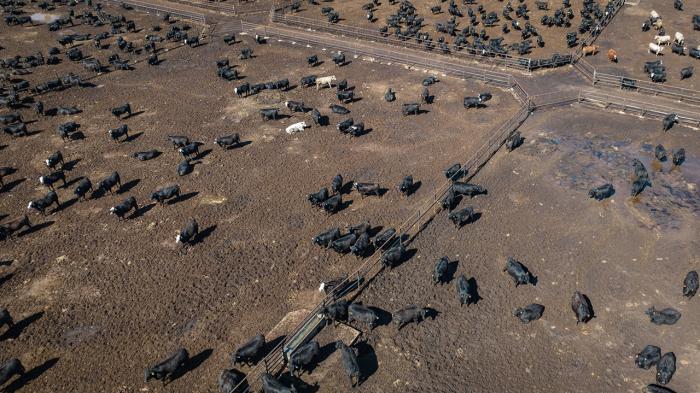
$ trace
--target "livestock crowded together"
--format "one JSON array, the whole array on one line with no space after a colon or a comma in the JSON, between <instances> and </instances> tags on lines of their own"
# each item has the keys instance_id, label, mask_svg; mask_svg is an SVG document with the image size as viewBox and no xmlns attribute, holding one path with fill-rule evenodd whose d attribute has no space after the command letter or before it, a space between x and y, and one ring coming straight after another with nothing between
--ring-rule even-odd
<instances>
[{"instance_id":1,"label":"livestock crowded together","mask_svg":"<svg viewBox=\"0 0 700 393\"><path fill-rule=\"evenodd\" d=\"M395 376L374 376L393 356L414 357L399 342L459 313L479 313L490 301L489 317L507 315L511 335L535 336L551 314L572 335L590 335L604 305L579 282L560 284L565 298L530 293L552 275L525 252L500 252L495 267L466 252L459 264L452 251L418 253L406 226L395 221L434 214L417 231L449 222L447 236L467 244L487 215L497 215L489 204L495 192L477 174L482 166L449 154L479 153L480 135L470 129L496 129L517 103L532 112L510 89L462 81L434 70L398 70L344 50L283 43L260 32L227 31L216 34L168 13L146 14L126 1L69 0L0 0L5 15L0 37L0 248L0 274L0 297L0 390L5 391L60 391L50 367L59 364L69 380L99 360L85 357L81 366L57 360L64 354L104 337L114 339L97 352L116 352L128 362L129 381L81 380L78 391L217 391L221 392L416 391ZM320 13L333 25L362 14L381 36L414 41L436 55L463 51L484 56L539 55L535 68L572 64L577 47L583 56L595 56L601 48L588 40L598 38L620 4L570 0L501 2L470 0L430 3L388 0L365 3L308 0L285 5L293 14ZM674 140L632 153L628 180L611 173L576 189L577 198L602 211L615 203L618 189L631 189L623 204L656 203L659 190L698 168L694 145L681 145ZM645 393L669 393L677 370L694 366L661 338L640 347L636 341L620 349L638 370L655 369L655 376L633 375ZM677 293L645 299L643 314L653 326L673 326L689 318L682 306L697 304L698 269L690 269L672 284ZM404 266L428 263L430 272L414 278L421 288L405 288L422 303L386 298L387 304L367 304L361 293L374 291L378 276L401 281ZM658 56L670 45L673 54L700 59L700 47L688 49L683 32L666 33L661 14L652 10L641 30L656 33L647 51ZM527 156L537 139L516 127L497 140L485 162ZM108 266L127 304L99 299L108 290L91 272ZM659 135L684 135L689 116L668 110L660 121ZM99 326L92 314L119 320L133 335L121 336ZM665 82L668 73L662 60L645 62L644 69L653 82ZM216 339L200 353L188 339L199 334ZM623 63L632 55L611 47L605 52L610 62ZM287 260L323 260L328 266L287 267ZM42 340L38 323L59 326L60 334ZM307 168L320 156L330 159L321 177ZM130 267L153 264L131 287ZM296 312L309 315L297 331L287 318ZM382 172L387 157L412 160ZM203 369L216 371L200 381L182 378ZM256 240L225 233L221 228L238 227ZM396 142L388 127L410 135L404 145ZM487 280L468 266L481 263L491 272ZM440 128L448 129L445 147L434 140ZM679 69L681 80L693 77L693 65ZM518 293L516 308L497 300ZM376 260L378 273L357 274ZM312 138L322 141L316 150L303 150ZM450 391L432 374L435 391ZM516 193L507 195L516 205L528 198ZM253 220L242 213L252 207L260 212ZM34 315L22 304L43 304ZM203 323L227 326L212 333ZM78 251L69 251L73 238L80 239ZM37 272L48 266L51 275L40 278ZM274 364L274 354L282 352L282 366ZM683 11L685 3L673 0L674 10ZM190 73L211 75L203 83ZM90 307L67 305L76 298ZM700 16L694 16L693 28L700 31ZM196 300L198 293L211 291L206 300ZM690 183L682 198L698 190ZM227 102L221 111L210 100ZM449 304L435 301L448 292ZM218 269L201 268L210 259ZM236 284L209 284L211 278ZM174 293L164 301L157 291ZM364 214L373 203L373 219ZM225 355L207 361L214 351ZM557 391L550 387L523 391ZM440 21L445 7L450 19ZM429 231L420 237L443 236ZM225 98L215 97L223 85ZM60 278L68 291L58 290ZM135 287L151 286L145 294ZM167 280L179 283L167 290Z\"/></svg>"}]
</instances>

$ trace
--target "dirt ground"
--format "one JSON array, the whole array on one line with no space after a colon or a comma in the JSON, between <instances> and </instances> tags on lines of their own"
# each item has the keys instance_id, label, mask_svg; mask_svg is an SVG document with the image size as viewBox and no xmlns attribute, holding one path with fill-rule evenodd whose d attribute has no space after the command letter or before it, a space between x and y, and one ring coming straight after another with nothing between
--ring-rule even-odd
<instances>
[{"instance_id":1,"label":"dirt ground","mask_svg":"<svg viewBox=\"0 0 700 393\"><path fill-rule=\"evenodd\" d=\"M694 14L700 14L700 3L691 1L684 1L685 6L683 11L674 10L672 1L652 0L640 0L638 5L627 5L623 7L595 43L601 47L601 51L598 55L587 58L600 72L630 77L649 82L650 78L644 71L644 62L649 61L662 60L667 70L667 79L666 84L689 89L696 89L700 87L700 78L696 73L700 68L700 60L689 57L688 52L683 56L672 53L670 46L665 47L660 57L648 52L648 43L654 42L654 36L659 33L653 28L646 32L641 32L641 26L644 20L648 19L651 10L656 10L662 19L666 34L674 37L675 32L681 32L685 38L685 45L688 49L698 47L700 43L700 31L694 31L692 25L692 18ZM689 66L695 67L696 75L684 80L680 80L680 70ZM617 51L619 63L615 64L608 61L606 53L609 48L613 48Z\"/></svg>"},{"instance_id":2,"label":"dirt ground","mask_svg":"<svg viewBox=\"0 0 700 393\"><path fill-rule=\"evenodd\" d=\"M568 48L566 44L566 32L576 32L581 20L580 11L582 7L582 1L571 1L574 17L571 21L571 27L547 27L542 25L540 21L543 15L553 16L556 9L561 6L561 1L548 1L549 11L538 10L534 1L530 0L525 2L530 10L529 17L530 22L542 36L546 46L541 48L536 45L536 37L532 37L533 48L530 54L523 56L533 58L549 58L555 53L564 54L572 52L575 48ZM364 28L376 31L382 26L386 25L386 19L389 15L397 13L401 2L392 5L387 1L382 1L374 13L375 21L371 22L367 20L365 11L360 8L365 2L359 1L351 2L325 1L315 5L310 5L303 1L300 11L294 15L326 21L326 17L321 14L321 7L332 7L340 13L339 25L347 25ZM487 33L491 38L504 37L504 45L522 42L521 33L510 26L510 21L506 21L501 14L505 2L493 0L485 0L473 5L464 5L461 1L456 4L463 14L463 18L458 18L457 30L470 26L467 10L470 6L476 14L480 24L475 27L478 33L484 28L477 10L478 5L482 5L487 13L494 11L499 15L499 21L494 26L485 28ZM428 32L435 41L445 34L436 32L435 27L436 22L448 22L451 17L447 11L449 2L421 1L411 2L416 7L418 16L425 18L424 26L421 32ZM433 15L429 9L436 5L441 5L442 13ZM502 26L504 22L509 23L510 32L505 35L502 31ZM454 37L445 36L446 42L452 44ZM523 27L526 21L522 18L516 18ZM513 2L513 8L516 9L520 2ZM517 51L510 51L511 55L518 56ZM516 19L514 10L510 15ZM601 2L601 7L605 7L605 2Z\"/></svg>"},{"instance_id":3,"label":"dirt ground","mask_svg":"<svg viewBox=\"0 0 700 393\"><path fill-rule=\"evenodd\" d=\"M131 392L142 391L201 392L214 391L219 370L229 367L229 353L252 335L269 332L289 313L309 307L318 296L318 282L351 270L360 263L352 256L341 257L311 244L310 238L328 228L368 221L375 227L397 226L445 180L441 170L470 156L494 128L519 107L512 95L480 84L445 78L429 88L436 99L420 116L401 117L400 103L417 101L427 72L355 59L346 67L335 68L324 49L292 47L274 43L257 46L248 36L229 48L217 40L193 49L186 47L161 55L163 61L157 68L138 63L133 71L111 72L90 80L94 87L73 88L36 97L48 107L74 105L84 111L76 116L37 117L28 109L21 109L32 135L14 140L3 133L0 165L18 168L0 195L1 224L27 213L36 229L0 245L0 303L19 323L9 332L1 331L2 358L19 357L30 373L5 389L38 392ZM326 105L336 102L333 90L295 87L288 92L264 92L248 98L236 98L232 88L240 84L289 78L293 85L303 76L313 73L347 79L361 100L347 105L355 121L363 121L372 131L356 139L337 133L335 124L347 116L331 115ZM308 205L305 195L329 184L336 172L347 180L379 182L387 191L381 198L344 194L344 210L330 217ZM70 187L57 189L62 206L45 217L26 210L28 201L46 194L36 179L48 172L42 160L59 149L72 169L66 171ZM283 133L286 126L311 117L299 114L277 121L261 122L258 108L281 107L284 100L298 100L330 116L330 127L312 127L294 136ZM1 28L2 58L51 47L57 35L49 33L45 26ZM194 359L183 376L163 389L158 382L143 383L143 368L160 360L178 346L186 347ZM84 175L95 183L113 171L121 173L122 192L79 203L71 194L77 180ZM193 173L178 178L175 168L182 159L165 138L173 134L183 134L203 143ZM202 241L185 251L176 246L174 237L191 216L199 221ZM149 193L167 184L179 184L183 195L174 203L160 207L148 201ZM72 63L41 67L22 77L36 83L79 69ZM132 219L121 221L107 213L109 208L133 195L141 207ZM228 56L245 79L228 83L216 76L215 60ZM79 122L86 139L64 142L54 133L58 124L71 120ZM463 97L489 90L494 96L487 108L467 112L462 106ZM214 137L239 131L245 146L225 152L213 144ZM409 173L422 184L413 197L401 198L395 187ZM109 140L106 130L126 123L133 132L129 142L116 144ZM117 120L107 110L128 101L138 114L126 120ZM152 161L139 162L128 155L153 148L163 153ZM243 46L254 48L256 58L244 61L234 60ZM325 63L309 70L304 58L316 52ZM154 17L128 12L142 26L158 22ZM390 85L397 91L397 102L384 103L383 94ZM95 52L89 43L84 50L103 60L115 50ZM105 30L78 26L62 32L97 32Z\"/></svg>"},{"instance_id":4,"label":"dirt ground","mask_svg":"<svg viewBox=\"0 0 700 393\"><path fill-rule=\"evenodd\" d=\"M585 109L567 109L533 114L521 129L526 144L510 154L503 150L471 181L488 188L488 195L462 201L460 207L473 206L482 217L458 231L442 212L409 246L417 255L394 270L381 275L358 300L391 313L410 304L437 309L439 315L420 324L405 326L398 334L389 314L382 315L384 325L375 329L360 347L368 378L358 391L371 392L603 392L638 392L654 381L655 371L637 369L633 357L647 344L659 345L664 353L672 350L677 355L677 372L668 386L678 392L695 392L700 383L696 370L700 361L700 343L692 328L698 323L698 299L686 300L681 293L684 274L698 267L698 213L699 149L694 130L679 128L662 134L658 122ZM434 263L443 255L454 263L454 276L475 277L482 300L474 305L460 307L453 279L449 284L434 287L431 276ZM632 158L639 158L650 170L653 184L636 199L629 198ZM502 270L509 255L524 263L537 278L537 285L515 287L510 277ZM577 324L569 303L575 289L590 297L597 317L587 324ZM675 326L653 326L643 311L651 306L677 308L683 315ZM654 160L651 148L661 142L667 149L685 147L688 159L680 168ZM510 314L512 309L536 302L546 306L542 319L526 325ZM611 199L599 202L587 197L587 189L610 181L617 190ZM339 371L320 380L321 392L344 391L347 381Z\"/></svg>"}]
</instances>

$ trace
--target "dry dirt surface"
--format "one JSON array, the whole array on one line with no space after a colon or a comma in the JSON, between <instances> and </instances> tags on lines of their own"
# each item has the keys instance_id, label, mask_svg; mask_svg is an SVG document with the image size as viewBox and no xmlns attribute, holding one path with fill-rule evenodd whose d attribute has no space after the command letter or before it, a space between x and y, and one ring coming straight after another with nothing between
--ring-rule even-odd
<instances>
[{"instance_id":1,"label":"dry dirt surface","mask_svg":"<svg viewBox=\"0 0 700 393\"><path fill-rule=\"evenodd\" d=\"M478 84L445 77L429 88L436 101L417 116L401 116L401 103L418 101L426 72L354 58L341 69L332 64L328 50L278 44L258 45L243 35L236 44L227 47L219 38L196 48L182 47L161 55L158 67L139 62L133 71L114 71L90 79L90 85L37 96L47 107L76 106L83 112L74 116L37 117L29 108L18 109L28 121L30 136L16 139L0 134L0 165L18 168L0 194L1 224L27 213L35 228L0 244L0 306L9 310L18 324L10 332L0 331L1 358L18 357L29 371L25 377L11 381L7 391L50 392L214 392L219 371L230 367L229 356L234 348L257 333L276 332L275 327L288 313L301 313L319 299L318 283L354 269L360 262L352 256L340 256L312 244L311 237L329 228L369 221L376 229L398 225L445 181L442 170L457 161L465 161L497 126L519 107L512 94ZM295 87L286 92L268 91L246 98L235 97L233 87L245 82L263 82L288 78L293 86L306 74L333 75L348 82L360 99L346 106L352 111L348 116L332 115L327 105L337 102L333 90ZM3 58L41 50L44 56L57 37L68 32L94 34L108 29L77 25L58 33L48 33L46 26L0 27ZM343 194L343 209L331 217L310 206L305 195L330 185L331 178L339 172L346 180L379 182L386 191L383 196L362 198L355 192ZM44 217L26 209L28 201L47 193L37 179L48 172L42 160L59 149L65 158L68 187L56 189L62 206ZM295 114L276 121L261 122L258 108L282 108L285 100L299 100L330 117L330 127L309 127L299 134L287 135L283 128L300 120L311 124L310 115ZM184 374L163 389L159 382L143 383L143 369L162 359L180 345L193 357ZM73 190L79 177L87 177L95 184L114 170L120 172L122 190L81 202L74 198ZM182 159L166 140L167 135L186 135L202 144L191 174L178 178L175 167ZM66 59L58 66L40 66L24 77L34 84L72 71L91 75ZM198 243L186 249L175 245L175 236L191 217L198 220L201 233ZM149 201L150 192L168 184L180 184L182 197L162 207ZM372 130L357 139L336 132L335 124L349 116ZM111 13L124 13L146 29L125 38L135 41L147 34L160 18L110 8ZM132 217L121 221L107 213L110 208L133 195L140 207ZM80 122L84 139L64 142L56 135L56 126L67 121ZM215 60L228 57L244 79L230 82L217 78ZM461 99L486 91L494 95L487 108L466 111ZM235 132L241 133L242 146L226 151L213 144L215 137ZM412 197L401 198L396 188L403 176L411 174L421 185ZM131 130L129 142L113 143L106 131L126 123ZM108 110L129 101L136 115L119 121ZM118 49L95 50L90 40L79 48L103 61ZM150 161L137 161L130 154L151 149L160 150L160 156ZM397 102L384 103L383 94L390 85L397 91ZM315 52L325 63L308 69L305 58ZM254 59L236 60L245 45L255 50ZM280 333L272 333L267 340L278 342ZM67 14L68 7L57 7L56 14ZM390 387L391 381L375 382Z\"/></svg>"},{"instance_id":2,"label":"dry dirt surface","mask_svg":"<svg viewBox=\"0 0 700 393\"><path fill-rule=\"evenodd\" d=\"M688 56L688 50L700 46L700 31L693 30L692 19L694 14L700 14L700 3L686 0L683 12L673 8L673 1L653 0L640 0L638 5L625 5L603 32L596 42L601 48L600 54L586 58L597 68L598 72L624 76L650 82L650 77L644 71L644 62L660 60L666 65L667 77L665 84L695 90L700 86L700 76L696 75L700 68L700 60ZM684 56L672 53L670 45L665 48L660 56L648 52L648 43L654 42L654 38L659 32L653 29L646 32L641 32L641 24L648 19L653 9L661 16L666 33L673 38L676 32L681 32L685 38L685 45L688 49ZM688 79L681 80L680 70L689 66L695 67L696 74ZM618 63L610 63L607 58L607 50L614 47L618 55Z\"/></svg>"},{"instance_id":3,"label":"dry dirt surface","mask_svg":"<svg viewBox=\"0 0 700 393\"><path fill-rule=\"evenodd\" d=\"M359 392L639 392L655 379L655 370L637 369L633 357L647 344L659 345L664 353L673 351L677 358L677 371L668 387L677 392L696 392L700 382L696 371L700 362L700 342L693 330L699 321L697 300L682 297L682 281L688 271L698 268L699 159L696 131L680 127L663 134L658 122L586 109L565 109L535 114L521 127L525 144L511 153L501 150L471 182L486 186L489 194L462 201L459 207L472 206L482 216L475 222L457 230L442 212L409 246L417 254L398 267L379 276L357 300L381 310L381 324L358 347L367 377ZM435 309L439 316L416 325L408 325L398 332L390 314L411 304ZM631 159L639 158L650 171L652 186L635 199L630 198ZM516 287L510 277L502 270L509 256L521 261L537 278L537 284ZM475 277L482 300L469 306L460 306L455 286L456 276ZM577 324L569 303L576 289L590 297L596 317L586 324ZM644 312L649 306L677 308L683 315L675 326L653 326ZM680 167L654 160L652 149L659 142L667 148L685 147L689 159ZM328 371L321 367L320 392L346 391L348 384L341 371ZM432 267L442 255L451 259L453 280L447 284L433 286ZM535 302L546 306L542 319L523 325L510 311ZM611 181L616 191L612 198L599 202L587 197L587 189ZM314 374L302 378L314 382ZM336 354L329 360L339 362Z\"/></svg>"},{"instance_id":4,"label":"dry dirt surface","mask_svg":"<svg viewBox=\"0 0 700 393\"><path fill-rule=\"evenodd\" d=\"M533 0L528 0L522 3L527 4L529 11L529 21L541 35L545 43L544 47L538 47L536 43L536 37L532 37L532 51L522 57L537 58L547 58L556 53L565 54L572 52L577 48L567 48L566 35L569 32L576 32L581 20L580 11L582 7L582 1L571 1L571 9L574 14L570 27L543 26L540 21L544 15L553 16L555 11L563 5L560 0L548 0L548 10L538 10ZM321 7L332 7L340 13L340 20L337 26L346 25L364 28L377 33L379 28L386 25L386 19L389 15L396 14L400 6L400 1L393 5L385 0L381 2L374 12L375 21L371 22L367 20L365 11L360 7L367 2L357 1L324 1L315 6L302 1L300 12L291 15L314 19L325 22L327 18L321 14ZM467 11L470 7L476 15L479 23L475 28L478 33L484 28L477 8L481 5L487 14L493 11L497 13L499 20L493 27L486 27L485 30L490 38L504 37L504 47L522 41L521 32L512 28L511 21L504 19L501 13L506 2L491 0L483 0L471 5L465 5L460 1L455 3L465 17L457 17L457 30L471 26ZM445 2L420 0L411 2L416 8L417 15L425 19L421 32L428 32L435 42L439 36L444 36L450 47L455 38L436 31L435 24L439 22L444 23L448 22L452 16L447 11L449 3ZM429 8L441 4L442 12L438 14L432 14ZM514 10L510 15L523 26L528 21L523 18L517 18ZM508 23L509 33L503 34L502 29L504 23ZM520 2L514 1L511 6L516 10ZM519 56L517 51L513 50L508 53L514 56ZM598 3L604 9L606 3L603 1ZM469 37L469 42L473 43L473 38ZM411 38L411 42L415 43L415 39Z\"/></svg>"}]
</instances>

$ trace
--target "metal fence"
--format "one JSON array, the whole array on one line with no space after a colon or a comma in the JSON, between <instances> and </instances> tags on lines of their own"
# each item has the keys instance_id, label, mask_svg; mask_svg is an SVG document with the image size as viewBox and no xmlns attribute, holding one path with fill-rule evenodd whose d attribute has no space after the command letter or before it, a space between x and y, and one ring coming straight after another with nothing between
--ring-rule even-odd
<instances>
[{"instance_id":1,"label":"metal fence","mask_svg":"<svg viewBox=\"0 0 700 393\"><path fill-rule=\"evenodd\" d=\"M239 15L258 12L268 12L271 6L271 2L266 0L236 1L227 1L223 2L219 1L203 0L166 0L172 2L192 6L218 12L227 15Z\"/></svg>"},{"instance_id":2,"label":"metal fence","mask_svg":"<svg viewBox=\"0 0 700 393\"><path fill-rule=\"evenodd\" d=\"M427 57L421 53L409 50L401 50L386 46L371 46L364 42L351 42L328 35L322 35L264 25L260 25L242 21L243 30L252 33L308 45L319 45L327 47L357 56L366 56L385 61L397 62L411 66L416 66L458 77L474 79L501 87L510 88L516 83L514 78L510 74L469 66L451 61L447 58L444 59L438 56Z\"/></svg>"},{"instance_id":3,"label":"metal fence","mask_svg":"<svg viewBox=\"0 0 700 393\"><path fill-rule=\"evenodd\" d=\"M700 105L700 93L699 91L640 80L622 76L603 73L598 72L595 67L584 58L580 58L574 65L579 72L596 86L604 86L622 90L630 91L644 94L669 98L692 105Z\"/></svg>"},{"instance_id":4,"label":"metal fence","mask_svg":"<svg viewBox=\"0 0 700 393\"><path fill-rule=\"evenodd\" d=\"M191 12L171 7L160 5L156 5L148 2L137 0L105 0L106 2L120 5L125 5L151 13L154 13L158 15L163 15L167 14L196 23L203 25L207 24L205 15L200 13Z\"/></svg>"},{"instance_id":5,"label":"metal fence","mask_svg":"<svg viewBox=\"0 0 700 393\"><path fill-rule=\"evenodd\" d=\"M595 108L601 108L619 111L625 113L653 119L661 119L672 113L679 115L679 124L700 128L700 111L687 111L662 105L655 104L648 101L644 101L626 98L595 90L581 90L579 100L580 103Z\"/></svg>"}]
</instances>

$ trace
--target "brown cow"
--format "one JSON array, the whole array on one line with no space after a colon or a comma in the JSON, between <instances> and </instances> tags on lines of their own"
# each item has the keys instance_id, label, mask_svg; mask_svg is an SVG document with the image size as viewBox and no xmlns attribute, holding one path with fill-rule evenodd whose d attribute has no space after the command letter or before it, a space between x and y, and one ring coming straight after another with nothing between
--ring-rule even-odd
<instances>
[{"instance_id":1,"label":"brown cow","mask_svg":"<svg viewBox=\"0 0 700 393\"><path fill-rule=\"evenodd\" d=\"M587 45L582 48L582 53L583 51L584 56L593 55L594 55L599 52L599 47L596 45Z\"/></svg>"},{"instance_id":2,"label":"brown cow","mask_svg":"<svg viewBox=\"0 0 700 393\"><path fill-rule=\"evenodd\" d=\"M616 51L613 49L609 49L608 53L607 53L609 61L612 62L617 63L618 61L618 59Z\"/></svg>"}]
</instances>

